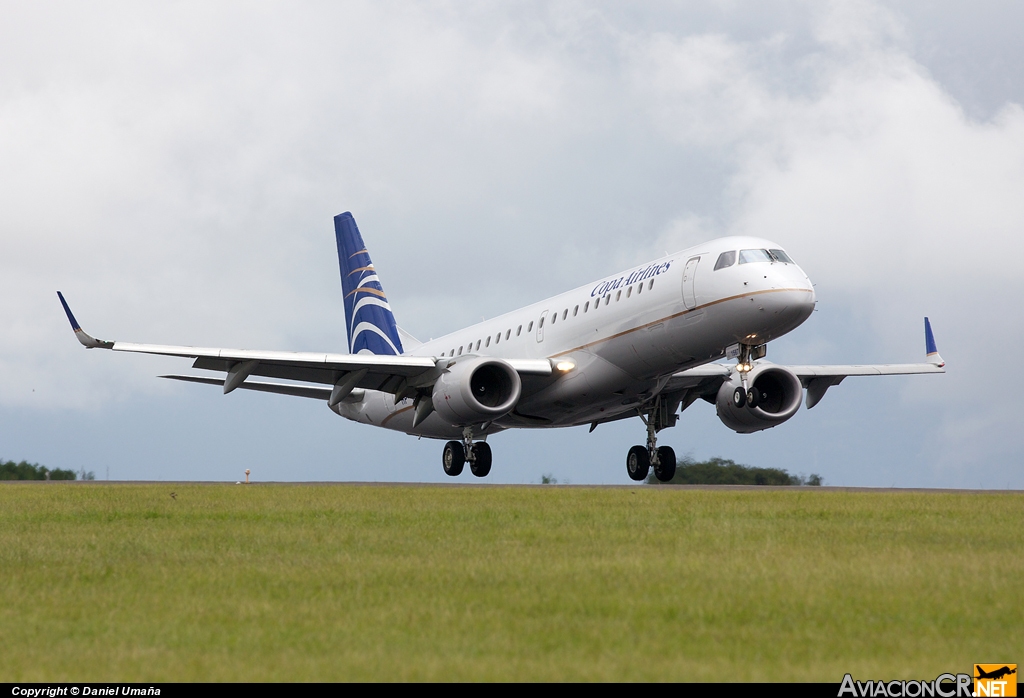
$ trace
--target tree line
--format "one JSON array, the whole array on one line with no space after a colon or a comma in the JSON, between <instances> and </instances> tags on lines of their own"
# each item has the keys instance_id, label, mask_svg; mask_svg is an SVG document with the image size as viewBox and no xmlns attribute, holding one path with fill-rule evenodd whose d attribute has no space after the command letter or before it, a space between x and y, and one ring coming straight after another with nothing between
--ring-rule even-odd
<instances>
[{"instance_id":1,"label":"tree line","mask_svg":"<svg viewBox=\"0 0 1024 698\"><path fill-rule=\"evenodd\" d=\"M646 480L646 484L693 484L791 486L821 486L823 482L821 475L813 474L806 476L789 474L785 469L755 467L739 464L729 459L713 457L705 461L696 461L689 457L677 459L677 467L674 477L667 483L659 482L652 472Z\"/></svg>"},{"instance_id":2,"label":"tree line","mask_svg":"<svg viewBox=\"0 0 1024 698\"><path fill-rule=\"evenodd\" d=\"M74 480L78 479L89 480L95 480L94 472L87 472L83 469L78 472L67 469L49 469L44 466L23 460L19 462L9 461L0 461L0 480Z\"/></svg>"}]
</instances>

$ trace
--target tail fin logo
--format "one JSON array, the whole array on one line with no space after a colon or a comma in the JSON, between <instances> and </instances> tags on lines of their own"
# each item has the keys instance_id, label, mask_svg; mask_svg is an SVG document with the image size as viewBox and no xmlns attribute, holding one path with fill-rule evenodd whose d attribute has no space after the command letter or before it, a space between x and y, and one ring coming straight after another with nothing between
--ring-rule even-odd
<instances>
[{"instance_id":1,"label":"tail fin logo","mask_svg":"<svg viewBox=\"0 0 1024 698\"><path fill-rule=\"evenodd\" d=\"M404 352L394 316L360 233L351 213L346 212L334 218L346 315L349 350L351 354L366 353L378 355L399 355Z\"/></svg>"}]
</instances>

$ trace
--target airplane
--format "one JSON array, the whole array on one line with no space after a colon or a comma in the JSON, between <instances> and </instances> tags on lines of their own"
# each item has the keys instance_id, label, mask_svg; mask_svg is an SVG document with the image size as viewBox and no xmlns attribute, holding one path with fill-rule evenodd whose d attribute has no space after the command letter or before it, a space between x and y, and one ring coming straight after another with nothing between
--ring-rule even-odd
<instances>
[{"instance_id":1,"label":"airplane","mask_svg":"<svg viewBox=\"0 0 1024 698\"><path fill-rule=\"evenodd\" d=\"M1016 668L1012 669L1006 665L990 672L983 671L978 665L975 665L977 676L973 677L976 679L988 679L999 680L1006 676L1016 673Z\"/></svg>"},{"instance_id":2,"label":"airplane","mask_svg":"<svg viewBox=\"0 0 1024 698\"><path fill-rule=\"evenodd\" d=\"M736 433L752 433L777 426L793 417L803 403L813 409L831 387L852 376L945 373L929 321L925 318L926 361L912 364L782 366L765 360L767 343L797 329L815 309L815 290L809 278L779 244L757 237L723 237L601 278L594 282L426 342L420 342L398 327L383 287L351 212L334 217L346 320L349 353L263 351L140 344L96 339L83 331L60 291L58 296L79 341L87 348L192 358L194 369L219 372L224 376L167 375L160 378L222 386L225 395L239 388L316 399L347 420L445 441L441 462L446 475L459 476L468 462L473 476L484 477L491 471L492 453L486 438L510 428L596 427L617 420L639 417L646 429L646 443L629 448L625 466L630 479L643 482L652 468L658 481L671 481L677 462L672 447L658 445L658 433L676 424L680 413L700 398L716 406L718 418ZM290 381L286 383L248 380L253 376Z\"/></svg>"}]
</instances>

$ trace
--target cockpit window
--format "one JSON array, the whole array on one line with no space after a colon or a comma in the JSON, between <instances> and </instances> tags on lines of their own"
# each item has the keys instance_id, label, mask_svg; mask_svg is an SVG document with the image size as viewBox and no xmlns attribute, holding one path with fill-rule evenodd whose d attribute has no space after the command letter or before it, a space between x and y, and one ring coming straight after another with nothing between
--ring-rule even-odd
<instances>
[{"instance_id":1,"label":"cockpit window","mask_svg":"<svg viewBox=\"0 0 1024 698\"><path fill-rule=\"evenodd\" d=\"M769 252L773 258L777 261L784 263L790 264L794 264L793 260L782 250L778 249L770 249Z\"/></svg>"},{"instance_id":2,"label":"cockpit window","mask_svg":"<svg viewBox=\"0 0 1024 698\"><path fill-rule=\"evenodd\" d=\"M773 261L767 250L761 249L749 249L747 250L741 250L739 254L739 264L762 262L769 262Z\"/></svg>"},{"instance_id":3,"label":"cockpit window","mask_svg":"<svg viewBox=\"0 0 1024 698\"><path fill-rule=\"evenodd\" d=\"M732 266L736 260L736 251L728 251L720 254L714 268L715 271Z\"/></svg>"}]
</instances>

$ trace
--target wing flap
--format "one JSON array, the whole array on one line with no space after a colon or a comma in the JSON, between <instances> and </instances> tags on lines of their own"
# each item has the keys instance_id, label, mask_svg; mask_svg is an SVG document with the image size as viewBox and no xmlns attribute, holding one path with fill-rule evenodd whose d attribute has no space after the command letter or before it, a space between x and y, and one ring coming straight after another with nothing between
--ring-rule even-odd
<instances>
[{"instance_id":1,"label":"wing flap","mask_svg":"<svg viewBox=\"0 0 1024 698\"><path fill-rule=\"evenodd\" d=\"M255 391L283 394L327 401L331 395L331 389L312 386L255 382L243 382L237 388ZM163 375L162 378L180 381L220 386L224 384L223 379L202 376L180 375ZM354 392L346 399L353 400L361 399L362 393L357 394Z\"/></svg>"}]
</instances>

